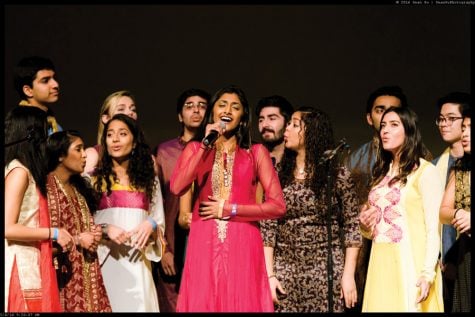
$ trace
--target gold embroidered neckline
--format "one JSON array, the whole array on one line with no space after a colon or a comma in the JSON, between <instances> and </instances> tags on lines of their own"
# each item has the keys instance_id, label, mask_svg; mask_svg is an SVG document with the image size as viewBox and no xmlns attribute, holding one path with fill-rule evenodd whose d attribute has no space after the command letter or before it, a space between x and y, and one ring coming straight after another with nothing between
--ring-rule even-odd
<instances>
[{"instance_id":1,"label":"gold embroidered neckline","mask_svg":"<svg viewBox=\"0 0 475 317\"><path fill-rule=\"evenodd\" d=\"M235 155L235 151L228 153L223 151L223 147L217 146L212 172L212 178L211 182L213 195L221 199L228 200L231 192L233 175L232 174L234 162ZM223 243L226 237L227 227L228 221L219 219L214 219L217 224L217 234L220 241Z\"/></svg>"}]
</instances>

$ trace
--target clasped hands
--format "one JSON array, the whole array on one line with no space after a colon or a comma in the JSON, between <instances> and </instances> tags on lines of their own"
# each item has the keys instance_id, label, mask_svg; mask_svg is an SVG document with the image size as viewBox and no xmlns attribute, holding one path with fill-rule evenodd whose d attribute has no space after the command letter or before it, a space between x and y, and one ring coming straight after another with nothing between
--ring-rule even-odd
<instances>
[{"instance_id":1,"label":"clasped hands","mask_svg":"<svg viewBox=\"0 0 475 317\"><path fill-rule=\"evenodd\" d=\"M75 245L77 245L91 252L95 252L101 239L102 235L102 231L100 226L94 226L91 231L86 231L79 234L74 237L75 243Z\"/></svg>"},{"instance_id":2,"label":"clasped hands","mask_svg":"<svg viewBox=\"0 0 475 317\"><path fill-rule=\"evenodd\" d=\"M134 247L138 249L143 249L148 243L151 236L154 232L152 225L149 221L145 220L137 226L133 230L127 231L122 228L112 224L108 224L107 229L107 234L111 240L120 245L122 244Z\"/></svg>"},{"instance_id":3,"label":"clasped hands","mask_svg":"<svg viewBox=\"0 0 475 317\"><path fill-rule=\"evenodd\" d=\"M88 231L82 232L74 236L71 235L67 230L63 228L59 228L58 235L57 243L61 246L63 252L70 252L76 249L76 245L91 252L95 252L102 235L100 226L96 226L92 228L92 231Z\"/></svg>"}]
</instances>

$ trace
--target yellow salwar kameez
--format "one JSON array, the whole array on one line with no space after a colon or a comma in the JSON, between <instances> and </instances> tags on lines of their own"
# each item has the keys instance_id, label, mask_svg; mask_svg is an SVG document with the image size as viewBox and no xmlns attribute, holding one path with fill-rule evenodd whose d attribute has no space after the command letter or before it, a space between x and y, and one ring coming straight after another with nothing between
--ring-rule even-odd
<instances>
[{"instance_id":1,"label":"yellow salwar kameez","mask_svg":"<svg viewBox=\"0 0 475 317\"><path fill-rule=\"evenodd\" d=\"M377 223L371 232L361 232L364 236L373 240L363 301L362 312L443 312L441 275L438 259L440 247L439 222L439 210L444 188L441 178L436 168L430 163L421 159L419 167L408 176L406 185L402 187L399 182L388 186L393 174L392 167L385 178L371 189L368 199L369 204L377 208L380 213ZM429 294L424 302L417 304L416 300L419 295L419 288L416 284L421 275L431 283Z\"/></svg>"}]
</instances>

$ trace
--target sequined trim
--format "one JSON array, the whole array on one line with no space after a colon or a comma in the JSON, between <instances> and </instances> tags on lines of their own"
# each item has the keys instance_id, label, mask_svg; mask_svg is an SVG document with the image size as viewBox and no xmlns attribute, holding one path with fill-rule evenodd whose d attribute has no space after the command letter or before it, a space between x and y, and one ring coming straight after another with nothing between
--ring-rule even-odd
<instances>
[{"instance_id":1,"label":"sequined trim","mask_svg":"<svg viewBox=\"0 0 475 317\"><path fill-rule=\"evenodd\" d=\"M215 164L213 164L212 177L212 187L213 195L222 199L227 200L231 192L232 186L232 172L234 163L235 151L231 153L225 152L223 148L218 146L215 155ZM227 227L228 221L219 219L215 219L217 227L217 234L218 238L222 243L226 239L227 231Z\"/></svg>"}]
</instances>

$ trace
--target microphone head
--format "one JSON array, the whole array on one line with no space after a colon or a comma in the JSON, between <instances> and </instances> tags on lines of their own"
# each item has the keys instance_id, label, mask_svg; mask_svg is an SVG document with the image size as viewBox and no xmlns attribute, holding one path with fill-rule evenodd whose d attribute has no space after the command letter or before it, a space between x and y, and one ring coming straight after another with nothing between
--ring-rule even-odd
<instances>
[{"instance_id":1,"label":"microphone head","mask_svg":"<svg viewBox=\"0 0 475 317\"><path fill-rule=\"evenodd\" d=\"M225 130L226 128L226 123L222 121L220 121L219 124L220 124L220 128L221 130Z\"/></svg>"}]
</instances>

